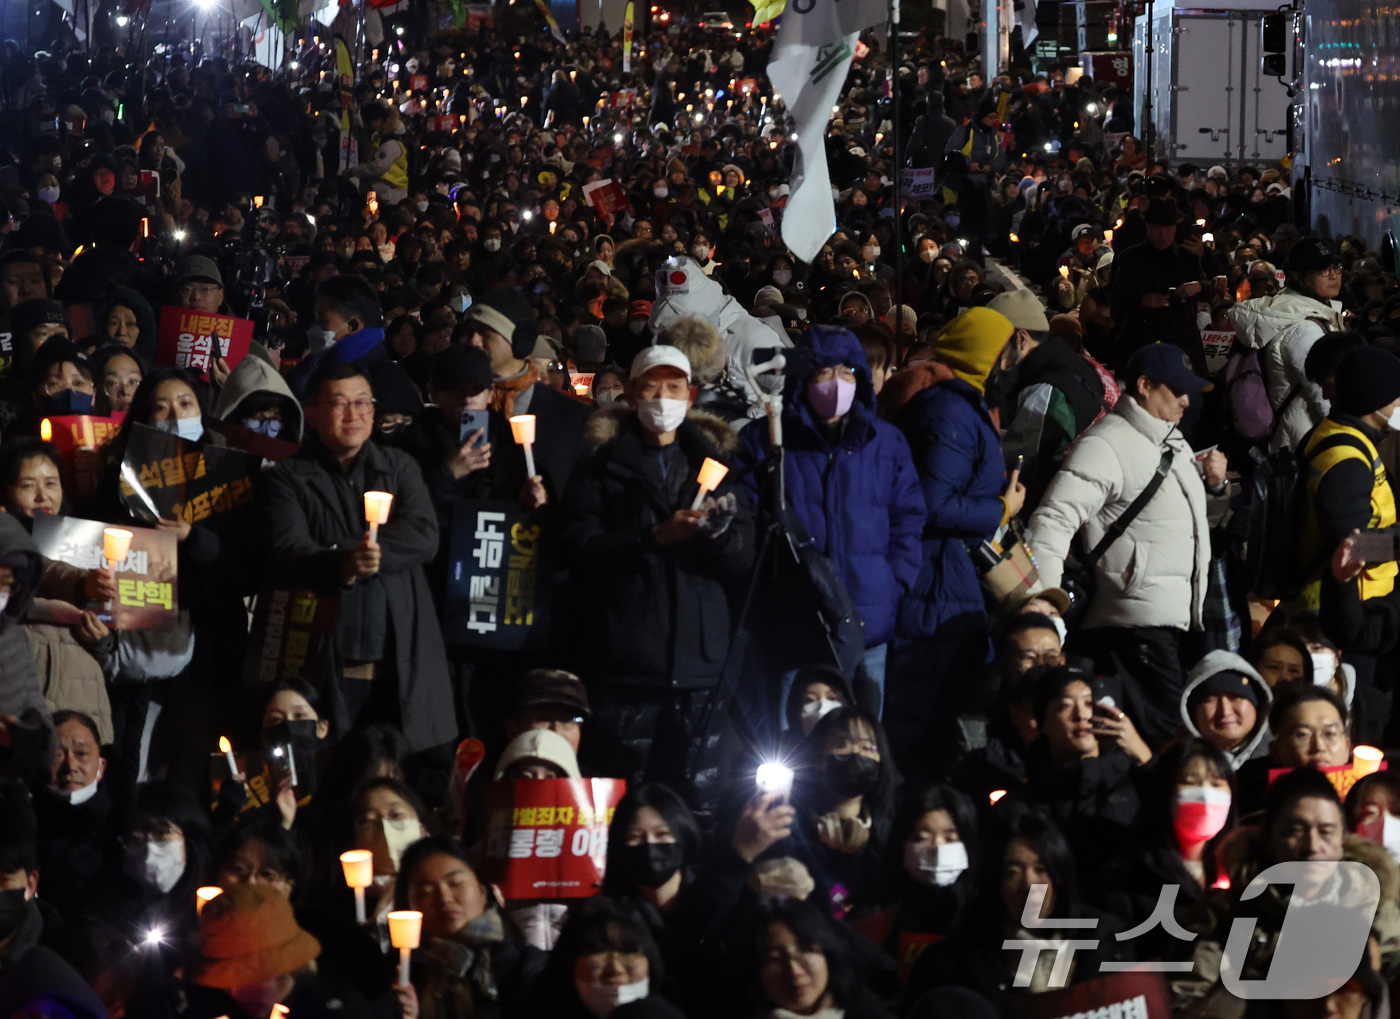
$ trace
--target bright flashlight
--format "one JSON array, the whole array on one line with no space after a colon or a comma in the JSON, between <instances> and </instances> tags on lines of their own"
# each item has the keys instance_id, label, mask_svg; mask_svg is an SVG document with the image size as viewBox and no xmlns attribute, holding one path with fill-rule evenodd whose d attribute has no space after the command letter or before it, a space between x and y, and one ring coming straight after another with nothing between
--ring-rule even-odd
<instances>
[{"instance_id":1,"label":"bright flashlight","mask_svg":"<svg viewBox=\"0 0 1400 1019\"><path fill-rule=\"evenodd\" d=\"M160 927L152 927L146 931L142 939L145 946L150 947L154 947L163 943L164 939L164 930Z\"/></svg>"},{"instance_id":2,"label":"bright flashlight","mask_svg":"<svg viewBox=\"0 0 1400 1019\"><path fill-rule=\"evenodd\" d=\"M790 795L792 788L794 773L792 769L780 763L774 762L766 762L758 766L756 773L756 784L760 791L766 793L778 793L782 795Z\"/></svg>"}]
</instances>

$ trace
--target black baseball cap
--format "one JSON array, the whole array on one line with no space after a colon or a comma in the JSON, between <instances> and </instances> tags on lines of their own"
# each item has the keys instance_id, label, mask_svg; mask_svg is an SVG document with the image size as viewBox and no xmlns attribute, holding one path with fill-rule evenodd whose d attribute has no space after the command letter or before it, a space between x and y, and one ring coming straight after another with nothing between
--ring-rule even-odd
<instances>
[{"instance_id":1,"label":"black baseball cap","mask_svg":"<svg viewBox=\"0 0 1400 1019\"><path fill-rule=\"evenodd\" d=\"M1169 343L1155 342L1139 348L1130 358L1121 376L1130 389L1134 387L1137 379L1145 375L1156 383L1168 385L1173 389L1195 394L1210 390L1212 385L1205 379L1196 374L1189 355L1179 347Z\"/></svg>"}]
</instances>

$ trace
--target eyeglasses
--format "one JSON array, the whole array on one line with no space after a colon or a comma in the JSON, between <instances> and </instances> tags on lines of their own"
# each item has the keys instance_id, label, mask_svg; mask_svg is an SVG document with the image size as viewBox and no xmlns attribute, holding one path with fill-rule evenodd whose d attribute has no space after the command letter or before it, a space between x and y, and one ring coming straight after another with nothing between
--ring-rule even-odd
<instances>
[{"instance_id":1,"label":"eyeglasses","mask_svg":"<svg viewBox=\"0 0 1400 1019\"><path fill-rule=\"evenodd\" d=\"M376 400L372 398L363 398L351 400L337 398L327 401L322 401L317 405L327 407L334 415L344 416L348 410L352 412L354 417L361 418L367 417L373 414Z\"/></svg>"},{"instance_id":2,"label":"eyeglasses","mask_svg":"<svg viewBox=\"0 0 1400 1019\"><path fill-rule=\"evenodd\" d=\"M180 286L180 292L185 295L196 296L212 296L223 289L219 286L211 284L191 283L185 283Z\"/></svg>"},{"instance_id":3,"label":"eyeglasses","mask_svg":"<svg viewBox=\"0 0 1400 1019\"><path fill-rule=\"evenodd\" d=\"M829 381L833 379L840 379L850 382L855 382L855 373L851 368L845 365L826 366L818 370L815 375L815 381L820 382Z\"/></svg>"},{"instance_id":4,"label":"eyeglasses","mask_svg":"<svg viewBox=\"0 0 1400 1019\"><path fill-rule=\"evenodd\" d=\"M1327 748L1337 746L1345 735L1345 730L1338 726L1328 726L1320 730L1315 730L1305 727L1296 728L1287 734L1286 738L1297 748L1304 749L1310 746L1315 741L1322 747Z\"/></svg>"},{"instance_id":5,"label":"eyeglasses","mask_svg":"<svg viewBox=\"0 0 1400 1019\"><path fill-rule=\"evenodd\" d=\"M1339 277L1343 274L1343 267L1339 264L1335 264L1318 271L1320 275L1330 277L1334 276Z\"/></svg>"}]
</instances>

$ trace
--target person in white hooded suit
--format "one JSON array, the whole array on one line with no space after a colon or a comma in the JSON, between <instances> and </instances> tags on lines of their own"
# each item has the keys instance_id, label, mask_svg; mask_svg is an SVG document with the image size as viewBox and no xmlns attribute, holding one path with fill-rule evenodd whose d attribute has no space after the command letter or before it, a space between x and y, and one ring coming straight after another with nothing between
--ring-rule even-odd
<instances>
[{"instance_id":1,"label":"person in white hooded suit","mask_svg":"<svg viewBox=\"0 0 1400 1019\"><path fill-rule=\"evenodd\" d=\"M692 316L703 318L715 325L725 346L729 383L743 394L748 403L747 419L762 417L764 410L747 374L747 367L759 361L754 353L765 348L791 347L791 340L748 312L692 259L686 256L669 257L656 274L656 299L649 318L652 335L660 335L666 327L681 317Z\"/></svg>"}]
</instances>

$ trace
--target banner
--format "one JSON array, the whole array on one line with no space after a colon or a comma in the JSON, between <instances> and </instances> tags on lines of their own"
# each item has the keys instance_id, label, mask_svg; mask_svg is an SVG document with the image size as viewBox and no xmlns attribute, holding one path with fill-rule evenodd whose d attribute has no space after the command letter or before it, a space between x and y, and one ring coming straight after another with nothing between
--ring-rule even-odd
<instances>
[{"instance_id":1,"label":"banner","mask_svg":"<svg viewBox=\"0 0 1400 1019\"><path fill-rule=\"evenodd\" d=\"M630 73L634 24L634 0L628 0L625 10L623 33L623 74Z\"/></svg>"},{"instance_id":2,"label":"banner","mask_svg":"<svg viewBox=\"0 0 1400 1019\"><path fill-rule=\"evenodd\" d=\"M246 685L269 684L285 678L301 678L321 690L326 665L329 658L340 604L340 595L303 589L271 588L260 592L255 606L244 665L244 681Z\"/></svg>"},{"instance_id":3,"label":"banner","mask_svg":"<svg viewBox=\"0 0 1400 1019\"><path fill-rule=\"evenodd\" d=\"M87 415L69 415L46 418L49 433L46 438L58 449L63 463L63 478L65 490L82 497L90 496L96 492L102 469L102 461L98 452L115 438L125 417L125 412L119 412L110 417ZM41 438L45 432L41 423Z\"/></svg>"},{"instance_id":4,"label":"banner","mask_svg":"<svg viewBox=\"0 0 1400 1019\"><path fill-rule=\"evenodd\" d=\"M443 628L444 639L451 645L516 650L524 645L538 622L542 634L547 627L547 589L550 578L539 526L531 522L530 513L513 501L462 500L454 507Z\"/></svg>"},{"instance_id":5,"label":"banner","mask_svg":"<svg viewBox=\"0 0 1400 1019\"><path fill-rule=\"evenodd\" d=\"M489 880L498 885L505 899L558 899L591 897L599 892L606 867L608 828L617 806L626 791L626 781L619 779L546 779L491 782L486 789L487 830L485 856Z\"/></svg>"},{"instance_id":6,"label":"banner","mask_svg":"<svg viewBox=\"0 0 1400 1019\"><path fill-rule=\"evenodd\" d=\"M146 425L134 424L120 470L121 502L137 517L153 525L158 519L181 520L191 524L244 507L250 507L254 498L254 482L261 469L260 457L238 450L200 445Z\"/></svg>"},{"instance_id":7,"label":"banner","mask_svg":"<svg viewBox=\"0 0 1400 1019\"><path fill-rule=\"evenodd\" d=\"M13 335L11 331L2 331L0 335L0 378L6 378L10 376L14 357Z\"/></svg>"},{"instance_id":8,"label":"banner","mask_svg":"<svg viewBox=\"0 0 1400 1019\"><path fill-rule=\"evenodd\" d=\"M557 21L551 12L545 0L535 0L536 5L542 13L548 25L551 34L556 41L562 45L566 45L566 39Z\"/></svg>"},{"instance_id":9,"label":"banner","mask_svg":"<svg viewBox=\"0 0 1400 1019\"><path fill-rule=\"evenodd\" d=\"M1318 768L1335 787L1339 797L1344 801L1352 786L1365 774L1356 770L1354 763L1337 766L1325 766ZM1271 784L1276 780L1294 769L1288 768L1271 768L1268 772L1268 783ZM1377 770L1388 771L1388 761L1381 760Z\"/></svg>"},{"instance_id":10,"label":"banner","mask_svg":"<svg viewBox=\"0 0 1400 1019\"><path fill-rule=\"evenodd\" d=\"M1222 331L1208 330L1202 332L1201 336L1204 352L1205 368L1208 376L1216 379L1225 368L1235 340L1235 333L1231 331Z\"/></svg>"},{"instance_id":11,"label":"banner","mask_svg":"<svg viewBox=\"0 0 1400 1019\"><path fill-rule=\"evenodd\" d=\"M160 630L173 621L178 611L177 586L177 543L173 533L123 524L134 535L127 557L114 566L118 597L98 614L111 628L124 630ZM105 523L73 517L38 514L34 519L32 536L39 552L46 557L86 571L107 566L103 556Z\"/></svg>"},{"instance_id":12,"label":"banner","mask_svg":"<svg viewBox=\"0 0 1400 1019\"><path fill-rule=\"evenodd\" d=\"M342 37L336 35L335 44L337 74L340 84L341 113L340 120L340 171L343 172L358 163L358 144L351 127L350 111L354 104L353 89L356 71L347 45Z\"/></svg>"},{"instance_id":13,"label":"banner","mask_svg":"<svg viewBox=\"0 0 1400 1019\"><path fill-rule=\"evenodd\" d=\"M609 178L587 184L583 187L582 192L585 202L596 210L600 217L606 217L631 208L622 186L617 182Z\"/></svg>"},{"instance_id":14,"label":"banner","mask_svg":"<svg viewBox=\"0 0 1400 1019\"><path fill-rule=\"evenodd\" d=\"M920 169L905 169L901 170L903 196L909 198L920 198L934 194L937 187L935 180L937 168L922 168Z\"/></svg>"},{"instance_id":15,"label":"banner","mask_svg":"<svg viewBox=\"0 0 1400 1019\"><path fill-rule=\"evenodd\" d=\"M1063 990L1014 995L1007 998L1009 1012L1017 1019L1065 1019L1115 1016L1124 1019L1171 1019L1172 1014L1165 982L1160 972L1139 970L1119 973L1073 985Z\"/></svg>"},{"instance_id":16,"label":"banner","mask_svg":"<svg viewBox=\"0 0 1400 1019\"><path fill-rule=\"evenodd\" d=\"M158 331L155 361L159 365L173 365L198 371L208 382L213 357L223 358L231 370L248 354L253 336L254 322L229 316L167 305L162 310Z\"/></svg>"},{"instance_id":17,"label":"banner","mask_svg":"<svg viewBox=\"0 0 1400 1019\"><path fill-rule=\"evenodd\" d=\"M784 11L768 72L775 91L781 95L794 121L793 139L798 150L790 181L791 192L780 232L789 250L805 263L810 263L836 228L835 208L824 144L826 130L852 62L859 31L887 19L887 5L880 0L807 0L806 5L795 3Z\"/></svg>"}]
</instances>

